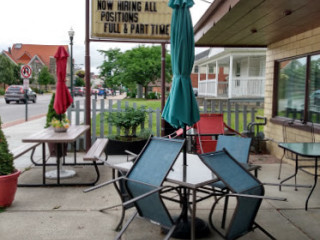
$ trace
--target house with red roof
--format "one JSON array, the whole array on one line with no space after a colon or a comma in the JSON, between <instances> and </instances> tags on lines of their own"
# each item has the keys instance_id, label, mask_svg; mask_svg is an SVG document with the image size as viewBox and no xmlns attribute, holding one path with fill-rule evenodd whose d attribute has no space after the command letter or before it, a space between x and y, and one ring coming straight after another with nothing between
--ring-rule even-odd
<instances>
[{"instance_id":1,"label":"house with red roof","mask_svg":"<svg viewBox=\"0 0 320 240\"><path fill-rule=\"evenodd\" d=\"M37 75L45 65L48 67L50 73L56 78L56 64L54 56L57 50L60 45L48 45L28 44L16 43L6 51L3 51L2 54L9 58L14 64L30 65L33 71L33 75L37 80ZM67 72L69 72L70 66L70 61L68 61L67 68ZM68 52L68 45L63 45ZM66 80L69 81L69 79Z\"/></svg>"}]
</instances>

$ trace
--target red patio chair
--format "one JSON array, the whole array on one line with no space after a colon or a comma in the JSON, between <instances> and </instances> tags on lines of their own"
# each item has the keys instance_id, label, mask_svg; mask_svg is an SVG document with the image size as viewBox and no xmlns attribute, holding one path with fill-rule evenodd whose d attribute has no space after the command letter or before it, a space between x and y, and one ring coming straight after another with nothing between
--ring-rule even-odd
<instances>
[{"instance_id":1,"label":"red patio chair","mask_svg":"<svg viewBox=\"0 0 320 240\"><path fill-rule=\"evenodd\" d=\"M196 138L196 150L198 154L204 153L211 152L215 151L217 142L217 136L223 134L224 134L224 129L223 114L201 114L200 116L200 120L196 123L194 127L195 127L198 133L198 135Z\"/></svg>"},{"instance_id":2,"label":"red patio chair","mask_svg":"<svg viewBox=\"0 0 320 240\"><path fill-rule=\"evenodd\" d=\"M197 153L200 154L210 152L214 152L216 149L218 135L238 135L244 137L243 135L230 127L224 122L223 118L223 114L212 113L200 114L200 120L193 127L197 129L198 135L196 138L196 146L195 148Z\"/></svg>"}]
</instances>

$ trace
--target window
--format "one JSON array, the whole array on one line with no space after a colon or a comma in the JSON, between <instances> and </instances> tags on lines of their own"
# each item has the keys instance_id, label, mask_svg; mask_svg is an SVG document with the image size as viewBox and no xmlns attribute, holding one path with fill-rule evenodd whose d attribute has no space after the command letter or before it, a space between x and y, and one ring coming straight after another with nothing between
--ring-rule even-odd
<instances>
[{"instance_id":1,"label":"window","mask_svg":"<svg viewBox=\"0 0 320 240\"><path fill-rule=\"evenodd\" d=\"M293 119L297 119L320 124L320 54L308 55L286 60L277 61L275 65L276 69L275 71L276 75L275 90L276 104L274 110L274 115Z\"/></svg>"},{"instance_id":2,"label":"window","mask_svg":"<svg viewBox=\"0 0 320 240\"><path fill-rule=\"evenodd\" d=\"M211 74L215 73L215 70L214 72L215 68L213 64L209 64L208 66L209 70L208 68L208 73Z\"/></svg>"},{"instance_id":3,"label":"window","mask_svg":"<svg viewBox=\"0 0 320 240\"><path fill-rule=\"evenodd\" d=\"M236 77L240 77L241 73L241 63L240 62L236 62L236 64L235 73Z\"/></svg>"}]
</instances>

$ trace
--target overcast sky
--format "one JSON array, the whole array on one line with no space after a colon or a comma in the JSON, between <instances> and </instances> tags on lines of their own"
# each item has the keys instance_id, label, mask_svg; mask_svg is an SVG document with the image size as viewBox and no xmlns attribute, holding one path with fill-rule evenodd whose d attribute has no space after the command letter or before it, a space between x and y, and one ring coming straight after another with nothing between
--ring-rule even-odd
<instances>
[{"instance_id":1,"label":"overcast sky","mask_svg":"<svg viewBox=\"0 0 320 240\"><path fill-rule=\"evenodd\" d=\"M0 7L1 11L0 18L0 51L8 49L14 43L53 45L65 45L69 44L68 30L72 27L75 32L73 53L76 64L83 68L85 48L84 42L85 38L85 0L0 0ZM107 50L111 48L119 47L124 51L137 46L137 44L113 43L106 42L102 43L90 43L91 66L91 70L97 73L96 67L102 64L103 58L97 51L97 49ZM195 5L190 9L194 25L199 19L209 6L209 4L200 0L195 0Z\"/></svg>"}]
</instances>

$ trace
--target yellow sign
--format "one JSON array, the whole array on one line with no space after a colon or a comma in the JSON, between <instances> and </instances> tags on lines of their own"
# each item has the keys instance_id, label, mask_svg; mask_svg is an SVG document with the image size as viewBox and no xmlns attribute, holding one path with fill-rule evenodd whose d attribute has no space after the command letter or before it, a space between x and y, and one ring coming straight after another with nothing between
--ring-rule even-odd
<instances>
[{"instance_id":1,"label":"yellow sign","mask_svg":"<svg viewBox=\"0 0 320 240\"><path fill-rule=\"evenodd\" d=\"M92 0L92 16L91 37L96 38L109 38L143 39L160 40L168 40L170 37L171 9L168 5L168 0L137 1L129 0Z\"/></svg>"}]
</instances>

